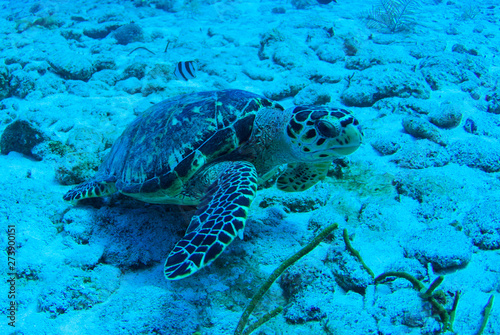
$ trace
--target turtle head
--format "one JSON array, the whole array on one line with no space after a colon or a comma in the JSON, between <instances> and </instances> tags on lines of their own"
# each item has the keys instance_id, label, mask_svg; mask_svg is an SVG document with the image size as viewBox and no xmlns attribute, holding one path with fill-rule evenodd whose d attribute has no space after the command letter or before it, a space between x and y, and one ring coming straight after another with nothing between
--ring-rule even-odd
<instances>
[{"instance_id":1,"label":"turtle head","mask_svg":"<svg viewBox=\"0 0 500 335\"><path fill-rule=\"evenodd\" d=\"M349 111L342 109L332 108L324 106L299 106L292 109L290 121L286 128L286 135L289 139L294 153L304 161L327 161L337 157L348 155L352 153L358 149L362 141L363 134L358 121Z\"/></svg>"}]
</instances>

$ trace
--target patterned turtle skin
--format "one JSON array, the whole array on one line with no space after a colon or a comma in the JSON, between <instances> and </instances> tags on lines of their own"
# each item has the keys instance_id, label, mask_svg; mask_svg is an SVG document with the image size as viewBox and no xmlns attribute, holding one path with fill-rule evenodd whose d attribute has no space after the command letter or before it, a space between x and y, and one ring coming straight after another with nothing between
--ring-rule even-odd
<instances>
[{"instance_id":1,"label":"patterned turtle skin","mask_svg":"<svg viewBox=\"0 0 500 335\"><path fill-rule=\"evenodd\" d=\"M279 104L259 95L240 90L223 90L188 94L168 99L151 107L130 124L114 144L94 178L69 191L63 198L68 201L75 201L86 198L106 196L118 192L146 202L188 205L198 205L184 236L175 246L167 258L164 269L165 277L170 280L185 278L214 261L237 236L242 237L248 210L255 196L258 185L273 177L279 169L286 168L277 181L277 188L291 192L306 190L325 177L332 160L336 157L352 154L361 144L362 132L358 121L347 110L320 106L301 106L285 109Z\"/></svg>"}]
</instances>

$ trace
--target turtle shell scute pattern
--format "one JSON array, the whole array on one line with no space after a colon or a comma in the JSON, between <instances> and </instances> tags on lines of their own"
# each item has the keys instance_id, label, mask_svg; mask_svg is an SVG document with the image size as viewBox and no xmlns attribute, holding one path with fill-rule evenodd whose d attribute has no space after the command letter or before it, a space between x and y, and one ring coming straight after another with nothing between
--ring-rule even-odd
<instances>
[{"instance_id":1,"label":"turtle shell scute pattern","mask_svg":"<svg viewBox=\"0 0 500 335\"><path fill-rule=\"evenodd\" d=\"M183 185L203 166L230 153L248 140L252 132L254 119L257 111L264 107L269 107L285 110L282 106L264 97L241 90L226 90L194 93L168 99L151 107L134 121L129 126L117 140L111 149L110 153L99 169L99 176L117 176L116 188L124 193L152 193L161 190L170 190L170 195L174 196L180 192Z\"/></svg>"}]
</instances>

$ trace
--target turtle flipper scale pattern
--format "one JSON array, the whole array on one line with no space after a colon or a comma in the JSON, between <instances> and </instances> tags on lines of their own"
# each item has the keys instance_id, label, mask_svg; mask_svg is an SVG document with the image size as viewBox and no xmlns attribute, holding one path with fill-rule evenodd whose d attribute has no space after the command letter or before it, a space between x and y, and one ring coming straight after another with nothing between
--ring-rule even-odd
<instances>
[{"instance_id":1,"label":"turtle flipper scale pattern","mask_svg":"<svg viewBox=\"0 0 500 335\"><path fill-rule=\"evenodd\" d=\"M117 191L114 182L98 181L92 181L80 185L69 191L62 198L67 201L75 201L87 198L100 197L110 195Z\"/></svg>"},{"instance_id":2,"label":"turtle flipper scale pattern","mask_svg":"<svg viewBox=\"0 0 500 335\"><path fill-rule=\"evenodd\" d=\"M255 168L251 163L243 161L221 163L221 173L218 179L209 187L207 192L202 199L195 214L192 219L185 236L177 243L165 262L164 273L167 280L175 280L184 278L191 275L198 270L214 261L233 240L237 236L242 237L248 210L255 196L257 188L257 173Z\"/></svg>"}]
</instances>

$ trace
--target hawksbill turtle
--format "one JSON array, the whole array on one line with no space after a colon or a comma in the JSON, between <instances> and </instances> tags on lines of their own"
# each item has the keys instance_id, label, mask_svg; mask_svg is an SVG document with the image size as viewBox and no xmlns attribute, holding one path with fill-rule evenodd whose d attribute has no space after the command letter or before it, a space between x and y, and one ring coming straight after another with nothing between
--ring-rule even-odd
<instances>
[{"instance_id":1,"label":"hawksbill turtle","mask_svg":"<svg viewBox=\"0 0 500 335\"><path fill-rule=\"evenodd\" d=\"M325 177L333 158L353 153L361 144L362 133L358 120L345 110L323 106L297 106L285 110L281 105L262 96L241 90L228 90L193 93L171 98L152 106L130 124L114 144L93 178L66 193L63 198L68 201L105 196L118 192L149 203L197 205L197 209L191 220L184 237L178 242L168 256L164 266L165 277L170 280L180 279L188 276L214 261L233 240L237 236L242 237L248 210L255 196L258 185L268 180L280 171L284 171L276 181L278 189L290 192L306 190Z\"/></svg>"}]
</instances>

